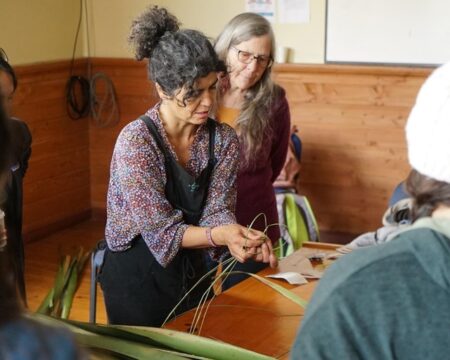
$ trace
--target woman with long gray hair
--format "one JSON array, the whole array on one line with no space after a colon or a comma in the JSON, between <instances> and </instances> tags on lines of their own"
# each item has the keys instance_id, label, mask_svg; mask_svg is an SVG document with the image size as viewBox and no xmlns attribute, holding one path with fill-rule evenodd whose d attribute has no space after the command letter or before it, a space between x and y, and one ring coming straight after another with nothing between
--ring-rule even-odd
<instances>
[{"instance_id":1,"label":"woman with long gray hair","mask_svg":"<svg viewBox=\"0 0 450 360\"><path fill-rule=\"evenodd\" d=\"M234 17L225 27L214 43L219 58L227 64L227 74L221 77L218 96L219 101L216 111L216 119L234 127L238 134L240 142L240 165L237 181L237 190L236 217L239 224L246 226L250 225L258 214L264 214L269 225L279 223L273 183L283 168L288 148L290 129L290 115L288 103L283 89L272 81L271 74L275 50L275 39L270 23L263 17L254 13L243 13ZM250 272L257 272L266 265L249 262L234 269ZM270 226L267 231L268 236L275 244L280 237L279 226ZM231 275L224 286L228 287L243 279L245 275ZM254 228L264 231L266 221L261 215L253 224Z\"/></svg>"}]
</instances>

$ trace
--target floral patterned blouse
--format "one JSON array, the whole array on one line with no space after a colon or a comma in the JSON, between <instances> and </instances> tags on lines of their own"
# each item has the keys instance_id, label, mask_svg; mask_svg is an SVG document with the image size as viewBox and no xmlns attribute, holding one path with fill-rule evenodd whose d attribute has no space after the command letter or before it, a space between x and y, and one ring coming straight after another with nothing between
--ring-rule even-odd
<instances>
[{"instance_id":1,"label":"floral patterned blouse","mask_svg":"<svg viewBox=\"0 0 450 360\"><path fill-rule=\"evenodd\" d=\"M105 236L110 251L123 251L131 247L132 241L136 236L141 235L155 258L163 266L167 266L180 250L183 235L188 226L183 220L182 212L172 207L165 195L166 174L163 155L143 121L138 119L126 125L118 137L112 157L107 202L107 220ZM217 162L211 176L207 198L199 226L215 226L236 223L234 212L236 200L236 177L238 169L239 147L238 139L233 129L226 124L217 124L214 152ZM209 157L208 149L209 141L209 132L207 126L201 124L197 131L190 149L190 156L185 168L192 176L198 176L207 165ZM175 159L179 159L169 141L158 113L159 103L146 113L155 124L163 139L165 145ZM208 248L211 258L216 259L225 252L226 248Z\"/></svg>"}]
</instances>

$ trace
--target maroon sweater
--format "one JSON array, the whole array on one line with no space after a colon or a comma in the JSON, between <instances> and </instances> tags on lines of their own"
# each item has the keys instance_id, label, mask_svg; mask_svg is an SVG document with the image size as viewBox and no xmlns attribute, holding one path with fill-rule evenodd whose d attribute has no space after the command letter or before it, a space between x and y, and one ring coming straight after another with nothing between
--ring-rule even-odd
<instances>
[{"instance_id":1,"label":"maroon sweater","mask_svg":"<svg viewBox=\"0 0 450 360\"><path fill-rule=\"evenodd\" d=\"M278 218L275 195L273 187L273 183L281 172L285 161L289 142L290 126L290 117L289 106L283 88L280 93L277 99L273 103L270 122L272 131L263 141L263 145L255 158L251 160L251 164L245 168L241 166L238 174L237 183L237 193L236 216L238 223L245 226L250 225L253 220L260 212L266 215L268 224L273 224L278 223ZM268 230L268 236L274 242L278 240L280 236L279 226L271 226ZM259 217L252 227L263 231L265 226L263 218ZM243 160L243 153L241 157Z\"/></svg>"}]
</instances>

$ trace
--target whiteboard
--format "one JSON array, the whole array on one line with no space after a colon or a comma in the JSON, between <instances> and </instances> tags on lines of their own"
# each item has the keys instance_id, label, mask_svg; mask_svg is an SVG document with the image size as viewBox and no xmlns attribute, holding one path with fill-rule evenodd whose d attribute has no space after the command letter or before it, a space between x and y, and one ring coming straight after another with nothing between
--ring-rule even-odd
<instances>
[{"instance_id":1,"label":"whiteboard","mask_svg":"<svg viewBox=\"0 0 450 360\"><path fill-rule=\"evenodd\" d=\"M450 61L450 0L327 0L325 62L377 63L390 64L435 65Z\"/></svg>"}]
</instances>

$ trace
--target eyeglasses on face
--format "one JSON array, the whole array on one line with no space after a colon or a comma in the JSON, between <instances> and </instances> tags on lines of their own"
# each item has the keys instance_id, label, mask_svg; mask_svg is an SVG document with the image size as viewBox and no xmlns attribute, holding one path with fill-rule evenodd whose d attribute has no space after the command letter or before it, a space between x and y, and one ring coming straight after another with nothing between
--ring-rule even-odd
<instances>
[{"instance_id":1,"label":"eyeglasses on face","mask_svg":"<svg viewBox=\"0 0 450 360\"><path fill-rule=\"evenodd\" d=\"M255 59L257 64L262 67L268 67L272 65L273 61L271 57L270 56L262 55L255 55L252 53L241 50L233 46L230 47L233 49L237 52L237 57L239 61L245 64L249 64Z\"/></svg>"},{"instance_id":2,"label":"eyeglasses on face","mask_svg":"<svg viewBox=\"0 0 450 360\"><path fill-rule=\"evenodd\" d=\"M8 63L9 61L8 57L6 53L3 49L4 48L0 48L0 58L6 62Z\"/></svg>"}]
</instances>

